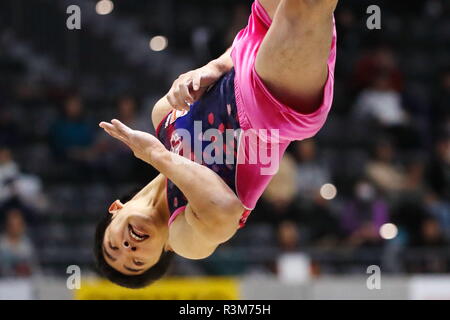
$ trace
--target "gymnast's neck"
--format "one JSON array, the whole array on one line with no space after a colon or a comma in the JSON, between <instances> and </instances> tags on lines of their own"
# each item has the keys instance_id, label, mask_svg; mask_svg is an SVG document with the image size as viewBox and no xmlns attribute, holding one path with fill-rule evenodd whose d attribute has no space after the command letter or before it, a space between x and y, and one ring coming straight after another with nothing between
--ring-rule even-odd
<instances>
[{"instance_id":1,"label":"gymnast's neck","mask_svg":"<svg viewBox=\"0 0 450 320\"><path fill-rule=\"evenodd\" d=\"M157 211L160 218L168 221L170 217L170 212L167 204L166 185L166 177L160 174L146 186L133 197L131 201L135 202L136 205L144 209L149 212Z\"/></svg>"}]
</instances>

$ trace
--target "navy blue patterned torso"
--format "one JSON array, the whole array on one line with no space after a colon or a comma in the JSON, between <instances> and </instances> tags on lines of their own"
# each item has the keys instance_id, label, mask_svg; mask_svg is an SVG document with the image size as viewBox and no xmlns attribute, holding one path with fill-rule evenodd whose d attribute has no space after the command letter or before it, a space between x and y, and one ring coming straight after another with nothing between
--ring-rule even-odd
<instances>
[{"instance_id":1,"label":"navy blue patterned torso","mask_svg":"<svg viewBox=\"0 0 450 320\"><path fill-rule=\"evenodd\" d=\"M213 86L206 92L200 100L192 105L190 111L185 114L178 111L174 111L164 118L157 131L157 137L169 151L174 152L208 167L220 176L227 185L236 193L236 171L238 139L238 134L240 127L237 112L237 108L235 99L234 82L235 73L234 69L225 75ZM167 180L167 198L170 211L172 215L179 209L185 207L188 201L181 191L172 181ZM209 129L213 129L220 135L214 135L209 139L205 139L204 133ZM185 135L180 135L178 130L187 130L190 134L190 141L186 141ZM191 144L191 155L184 154L186 149L181 147L184 144ZM202 131L195 130L196 123L201 125ZM195 144L202 147L195 150ZM209 164L214 156L214 163ZM216 161L219 156L223 161ZM228 161L232 158L233 162Z\"/></svg>"}]
</instances>

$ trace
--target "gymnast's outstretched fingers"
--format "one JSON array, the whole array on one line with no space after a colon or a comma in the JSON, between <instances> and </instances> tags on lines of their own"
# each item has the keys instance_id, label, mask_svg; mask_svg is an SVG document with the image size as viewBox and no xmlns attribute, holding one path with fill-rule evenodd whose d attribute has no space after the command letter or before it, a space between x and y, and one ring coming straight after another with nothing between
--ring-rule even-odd
<instances>
[{"instance_id":1,"label":"gymnast's outstretched fingers","mask_svg":"<svg viewBox=\"0 0 450 320\"><path fill-rule=\"evenodd\" d=\"M157 138L150 134L145 132L134 130L130 128L118 120L115 119L110 122L112 123L104 122L100 122L100 127L104 129L108 134L117 139L121 141L129 147L133 152L136 157L152 165L151 159L153 154L162 152L167 150Z\"/></svg>"},{"instance_id":2,"label":"gymnast's outstretched fingers","mask_svg":"<svg viewBox=\"0 0 450 320\"><path fill-rule=\"evenodd\" d=\"M101 122L100 125L100 127L104 129L106 133L107 133L114 138L115 138L121 141L129 146L129 140L127 136L119 132L114 125L111 124L106 122Z\"/></svg>"}]
</instances>

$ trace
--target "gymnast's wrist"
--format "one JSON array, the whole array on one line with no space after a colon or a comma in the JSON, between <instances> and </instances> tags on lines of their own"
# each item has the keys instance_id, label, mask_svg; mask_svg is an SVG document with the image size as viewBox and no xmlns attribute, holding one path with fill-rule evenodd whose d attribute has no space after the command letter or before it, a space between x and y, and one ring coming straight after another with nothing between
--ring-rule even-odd
<instances>
[{"instance_id":1,"label":"gymnast's wrist","mask_svg":"<svg viewBox=\"0 0 450 320\"><path fill-rule=\"evenodd\" d=\"M170 153L164 146L163 144L158 141L158 143L153 144L147 148L146 153L145 151L146 157L145 162L149 163L151 165L156 168L157 167L159 163L160 163L166 160L164 160Z\"/></svg>"}]
</instances>

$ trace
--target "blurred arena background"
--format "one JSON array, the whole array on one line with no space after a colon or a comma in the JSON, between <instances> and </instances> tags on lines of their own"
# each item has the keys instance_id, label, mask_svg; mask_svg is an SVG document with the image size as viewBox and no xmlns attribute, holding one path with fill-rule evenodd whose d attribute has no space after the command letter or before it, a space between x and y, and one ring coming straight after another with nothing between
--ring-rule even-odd
<instances>
[{"instance_id":1,"label":"blurred arena background","mask_svg":"<svg viewBox=\"0 0 450 320\"><path fill-rule=\"evenodd\" d=\"M150 114L153 104L164 95L177 75L204 64L224 52L247 20L251 1L235 0L109 0L1 0L0 10L0 299L287 299L407 299L450 298L450 2L443 0L378 1L352 0L341 1L335 16L338 30L338 55L334 106L327 125L315 139L292 145L279 173L250 217L247 227L209 259L198 262L176 259L168 279L147 290L130 292L97 280L92 251L95 223L113 201L129 189L144 185L157 174L151 168L135 159L128 150L105 135L97 126L98 122L116 117L135 128L152 132ZM380 5L382 14L382 30L368 30L366 8L373 4ZM71 31L66 28L67 6L80 5L82 29ZM83 280L81 290L67 288L68 266L79 266ZM369 290L367 280L372 275L369 266L381 267L381 290Z\"/></svg>"}]
</instances>

